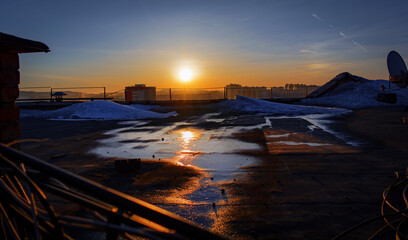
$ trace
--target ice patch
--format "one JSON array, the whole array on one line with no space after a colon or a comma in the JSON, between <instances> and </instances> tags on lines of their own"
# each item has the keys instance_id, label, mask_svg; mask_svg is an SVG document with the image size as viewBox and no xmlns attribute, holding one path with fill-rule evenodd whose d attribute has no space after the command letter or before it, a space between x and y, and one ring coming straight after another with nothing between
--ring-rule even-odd
<instances>
[{"instance_id":1,"label":"ice patch","mask_svg":"<svg viewBox=\"0 0 408 240\"><path fill-rule=\"evenodd\" d=\"M286 133L284 134L270 135L267 136L270 138L278 138L287 137L291 135L290 133Z\"/></svg>"},{"instance_id":2,"label":"ice patch","mask_svg":"<svg viewBox=\"0 0 408 240\"><path fill-rule=\"evenodd\" d=\"M335 131L331 129L330 129L329 125L333 123L335 121L329 120L328 119L328 118L336 116L336 114L308 114L310 115L296 116L268 116L264 119L270 123L270 127L272 128L272 123L271 119L275 119L296 118L301 118L309 122L310 124L312 124L307 127L312 131L319 128L326 132L327 132L333 135L347 144L352 146L357 147L362 143L359 142L354 140L350 141L349 137L344 134Z\"/></svg>"},{"instance_id":3,"label":"ice patch","mask_svg":"<svg viewBox=\"0 0 408 240\"><path fill-rule=\"evenodd\" d=\"M319 128L315 125L310 125L307 127L311 130L309 131L315 131L313 130L317 129Z\"/></svg>"},{"instance_id":4,"label":"ice patch","mask_svg":"<svg viewBox=\"0 0 408 240\"><path fill-rule=\"evenodd\" d=\"M276 141L278 142L273 142L277 144L292 145L306 145L314 147L321 146L326 146L331 145L333 144L318 143L302 142L285 141Z\"/></svg>"}]
</instances>

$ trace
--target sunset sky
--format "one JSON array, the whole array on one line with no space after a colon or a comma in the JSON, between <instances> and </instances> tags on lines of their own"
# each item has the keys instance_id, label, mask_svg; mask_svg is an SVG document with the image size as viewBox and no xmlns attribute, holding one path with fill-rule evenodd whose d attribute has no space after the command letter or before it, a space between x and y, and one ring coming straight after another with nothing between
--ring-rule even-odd
<instances>
[{"instance_id":1,"label":"sunset sky","mask_svg":"<svg viewBox=\"0 0 408 240\"><path fill-rule=\"evenodd\" d=\"M106 86L110 92L122 89L126 86L141 83L160 88L195 87L205 88L220 87L233 83L249 86L281 86L286 83L323 84L339 73L345 71L370 79L388 79L386 56L390 50L397 50L404 58L408 59L408 0L378 0L374 1L340 0L231 1L155 0L85 0L79 1L33 0L1 0L0 32L43 42L50 47L51 53L20 54L21 87L36 86L67 87L92 86ZM182 81L178 73L186 68L192 76L190 81Z\"/></svg>"}]
</instances>

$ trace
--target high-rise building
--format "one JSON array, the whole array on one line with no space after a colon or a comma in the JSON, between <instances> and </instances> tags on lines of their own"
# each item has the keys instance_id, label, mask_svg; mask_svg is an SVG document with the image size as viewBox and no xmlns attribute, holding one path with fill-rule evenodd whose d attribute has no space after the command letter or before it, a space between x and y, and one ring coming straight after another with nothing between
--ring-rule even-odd
<instances>
[{"instance_id":1,"label":"high-rise building","mask_svg":"<svg viewBox=\"0 0 408 240\"><path fill-rule=\"evenodd\" d=\"M230 84L226 86L226 95L227 99L235 99L237 95L255 98L268 98L269 96L269 92L267 88L265 87L254 87L242 86L238 84Z\"/></svg>"}]
</instances>

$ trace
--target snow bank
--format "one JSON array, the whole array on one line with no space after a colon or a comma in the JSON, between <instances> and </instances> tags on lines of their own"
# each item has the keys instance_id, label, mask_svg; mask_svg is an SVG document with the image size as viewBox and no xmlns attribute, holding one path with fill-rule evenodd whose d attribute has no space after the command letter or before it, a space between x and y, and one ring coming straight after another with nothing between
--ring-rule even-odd
<instances>
[{"instance_id":1,"label":"snow bank","mask_svg":"<svg viewBox=\"0 0 408 240\"><path fill-rule=\"evenodd\" d=\"M108 101L92 101L90 102L79 103L63 108L50 111L29 110L21 111L21 117L23 118L27 117L46 118L54 120L75 120L79 119L92 120L122 120L143 119L164 118L178 114L175 112L164 113L159 113L147 110L150 108L140 105L127 106Z\"/></svg>"},{"instance_id":2,"label":"snow bank","mask_svg":"<svg viewBox=\"0 0 408 240\"><path fill-rule=\"evenodd\" d=\"M279 115L292 116L297 115L320 114L346 114L351 112L350 110L319 107L296 105L271 102L263 100L247 97L241 96L237 96L237 100L231 100L221 103L221 111L229 113L256 113L270 115Z\"/></svg>"},{"instance_id":3,"label":"snow bank","mask_svg":"<svg viewBox=\"0 0 408 240\"><path fill-rule=\"evenodd\" d=\"M319 97L308 99L304 99L300 102L306 105L310 105L334 107L344 108L351 109L355 109L369 107L394 106L397 105L408 105L408 89L401 89L397 87L390 89L385 90L386 93L397 93L397 103L393 104L386 103L377 101L377 96L380 91L382 85L388 86L389 82L385 80L364 80L366 81L352 82L347 82L340 85L334 90L323 95Z\"/></svg>"}]
</instances>

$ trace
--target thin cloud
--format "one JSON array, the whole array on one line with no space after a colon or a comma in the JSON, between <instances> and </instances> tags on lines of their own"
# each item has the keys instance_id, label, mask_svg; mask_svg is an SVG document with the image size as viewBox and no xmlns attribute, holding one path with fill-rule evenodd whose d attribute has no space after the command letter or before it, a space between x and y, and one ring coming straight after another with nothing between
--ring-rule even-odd
<instances>
[{"instance_id":1,"label":"thin cloud","mask_svg":"<svg viewBox=\"0 0 408 240\"><path fill-rule=\"evenodd\" d=\"M298 51L301 53L308 53L312 54L317 53L311 50L306 49L302 49Z\"/></svg>"},{"instance_id":2,"label":"thin cloud","mask_svg":"<svg viewBox=\"0 0 408 240\"><path fill-rule=\"evenodd\" d=\"M362 45L358 43L352 39L348 37L347 36L346 34L340 31L337 33L344 38L348 38L353 44L366 51L368 49ZM319 21L327 25L328 27L329 28L333 30L333 25L329 24L324 20L316 14L314 13L313 12L312 16Z\"/></svg>"},{"instance_id":3,"label":"thin cloud","mask_svg":"<svg viewBox=\"0 0 408 240\"><path fill-rule=\"evenodd\" d=\"M327 23L325 21L316 14L313 13L312 16L316 19L324 23Z\"/></svg>"},{"instance_id":4,"label":"thin cloud","mask_svg":"<svg viewBox=\"0 0 408 240\"><path fill-rule=\"evenodd\" d=\"M351 40L352 42L353 43L357 46L366 51L367 49L367 48L353 40Z\"/></svg>"},{"instance_id":5,"label":"thin cloud","mask_svg":"<svg viewBox=\"0 0 408 240\"><path fill-rule=\"evenodd\" d=\"M310 64L306 65L307 68L312 70L327 69L331 67L332 65L328 63L312 63L314 64Z\"/></svg>"}]
</instances>

